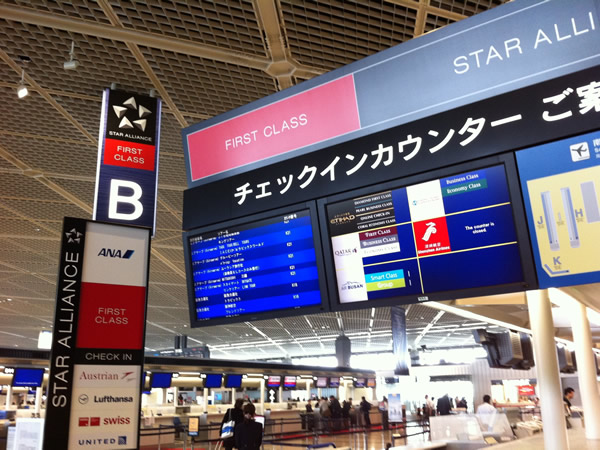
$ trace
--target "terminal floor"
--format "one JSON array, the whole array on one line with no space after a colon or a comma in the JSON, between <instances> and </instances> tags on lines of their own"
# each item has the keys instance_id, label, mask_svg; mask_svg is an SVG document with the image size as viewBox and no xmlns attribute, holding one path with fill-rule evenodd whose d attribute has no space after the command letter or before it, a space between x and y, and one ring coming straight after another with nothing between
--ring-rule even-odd
<instances>
[{"instance_id":1,"label":"terminal floor","mask_svg":"<svg viewBox=\"0 0 600 450\"><path fill-rule=\"evenodd\" d=\"M320 435L317 443L321 444L326 443L334 443L337 448L345 447L349 447L355 450L378 450L385 449L387 445L392 443L392 434L399 431L375 429L367 434L366 442L362 433L355 434L344 434ZM315 443L312 437L309 438L287 439L279 444L264 443L263 450L281 450L306 449L306 447ZM407 438L407 443L422 442L428 439L428 433ZM161 450L183 450L183 446L180 444L161 445ZM193 450L214 450L215 446L209 447L196 444ZM142 450L153 450L157 447L143 447ZM402 445L405 443L397 440L395 445ZM187 450L192 448L188 445ZM412 433L418 432L413 430Z\"/></svg>"},{"instance_id":2,"label":"terminal floor","mask_svg":"<svg viewBox=\"0 0 600 450\"><path fill-rule=\"evenodd\" d=\"M392 431L379 431L368 432L368 441L366 447L361 435L357 435L358 443L353 434L335 435L324 435L319 437L319 443L324 443L333 442L338 448L343 447L349 447L355 450L380 450L385 449L387 444L392 442ZM531 437L518 440L512 442L493 446L492 448L500 450L514 449L517 450L537 450L544 449L543 434L538 434ZM600 440L587 440L583 429L573 429L568 431L569 445L571 450L600 450ZM308 439L298 439L286 440L285 443L290 445L275 445L267 444L263 446L264 450L304 449L309 445L314 443L312 438ZM428 434L423 435L408 437L407 443L416 443L428 439ZM183 446L167 446L163 445L160 450L183 450ZM207 447L195 446L193 450L211 450ZM143 450L153 450L153 447L144 447ZM396 442L396 445L403 445L403 442ZM192 449L188 445L187 450ZM216 449L213 445L212 449Z\"/></svg>"}]
</instances>

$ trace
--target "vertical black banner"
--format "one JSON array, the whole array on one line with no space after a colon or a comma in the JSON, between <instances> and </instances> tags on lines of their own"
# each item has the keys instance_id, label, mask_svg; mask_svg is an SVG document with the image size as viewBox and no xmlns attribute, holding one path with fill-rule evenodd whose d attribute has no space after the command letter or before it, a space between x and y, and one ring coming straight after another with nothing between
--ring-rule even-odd
<instances>
[{"instance_id":1,"label":"vertical black banner","mask_svg":"<svg viewBox=\"0 0 600 450\"><path fill-rule=\"evenodd\" d=\"M408 358L409 360L406 326L406 310L398 306L393 306L390 308L393 346L393 353L396 360L396 367L394 373L397 375L409 375Z\"/></svg>"},{"instance_id":2,"label":"vertical black banner","mask_svg":"<svg viewBox=\"0 0 600 450\"><path fill-rule=\"evenodd\" d=\"M46 414L44 433L44 449L68 449L71 403L71 394L73 383L74 360L73 355L77 333L77 320L79 312L80 293L81 287L86 220L66 217L63 223L63 231L61 244L59 272L57 286L56 302L51 355Z\"/></svg>"}]
</instances>

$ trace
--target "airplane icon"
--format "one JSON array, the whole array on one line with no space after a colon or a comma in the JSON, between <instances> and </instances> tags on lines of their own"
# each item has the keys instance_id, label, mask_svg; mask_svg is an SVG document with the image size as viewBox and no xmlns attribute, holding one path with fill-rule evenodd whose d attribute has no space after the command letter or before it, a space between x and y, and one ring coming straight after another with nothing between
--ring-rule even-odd
<instances>
[{"instance_id":1,"label":"airplane icon","mask_svg":"<svg viewBox=\"0 0 600 450\"><path fill-rule=\"evenodd\" d=\"M590 152L589 147L587 142L582 142L580 143L574 144L570 146L571 157L573 162L575 162L590 159Z\"/></svg>"}]
</instances>

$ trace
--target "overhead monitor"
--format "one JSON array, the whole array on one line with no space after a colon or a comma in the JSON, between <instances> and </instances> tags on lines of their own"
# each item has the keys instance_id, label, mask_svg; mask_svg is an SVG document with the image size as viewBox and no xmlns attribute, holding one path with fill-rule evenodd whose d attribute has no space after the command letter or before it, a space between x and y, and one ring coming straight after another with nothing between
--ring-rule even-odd
<instances>
[{"instance_id":1,"label":"overhead monitor","mask_svg":"<svg viewBox=\"0 0 600 450\"><path fill-rule=\"evenodd\" d=\"M277 388L281 386L281 376L269 376L267 380L267 387L270 388Z\"/></svg>"},{"instance_id":2,"label":"overhead monitor","mask_svg":"<svg viewBox=\"0 0 600 450\"><path fill-rule=\"evenodd\" d=\"M316 209L314 202L247 217L186 232L183 238L185 251L191 325L195 327L281 316L324 311L328 306Z\"/></svg>"},{"instance_id":3,"label":"overhead monitor","mask_svg":"<svg viewBox=\"0 0 600 450\"><path fill-rule=\"evenodd\" d=\"M367 387L370 387L375 388L376 386L376 379L374 378L368 378L367 381Z\"/></svg>"},{"instance_id":4,"label":"overhead monitor","mask_svg":"<svg viewBox=\"0 0 600 450\"><path fill-rule=\"evenodd\" d=\"M285 376L284 379L284 388L289 389L295 389L296 387L297 381L297 377L295 376Z\"/></svg>"},{"instance_id":5,"label":"overhead monitor","mask_svg":"<svg viewBox=\"0 0 600 450\"><path fill-rule=\"evenodd\" d=\"M536 284L531 262L525 272L521 262L529 254L522 251L529 248L523 209L518 189L518 180L513 161L497 158L494 165L470 164L435 172L441 175L431 180L431 174L411 179L422 181L404 184L388 183L385 189L373 190L365 189L319 201L327 221L323 228L330 238L325 245L330 264L335 270L331 277L332 308L340 310L408 303L446 298L448 294L467 296L522 290L529 284Z\"/></svg>"},{"instance_id":6,"label":"overhead monitor","mask_svg":"<svg viewBox=\"0 0 600 450\"><path fill-rule=\"evenodd\" d=\"M328 387L328 378L326 377L320 376L316 378L315 386L318 388L324 388Z\"/></svg>"},{"instance_id":7,"label":"overhead monitor","mask_svg":"<svg viewBox=\"0 0 600 450\"><path fill-rule=\"evenodd\" d=\"M577 368L576 363L574 357L574 353L567 348L561 345L557 345L557 352L559 367L560 372L565 373L575 373Z\"/></svg>"},{"instance_id":8,"label":"overhead monitor","mask_svg":"<svg viewBox=\"0 0 600 450\"><path fill-rule=\"evenodd\" d=\"M242 380L243 376L240 374L227 374L225 377L225 387L228 388L241 388L242 384Z\"/></svg>"},{"instance_id":9,"label":"overhead monitor","mask_svg":"<svg viewBox=\"0 0 600 450\"><path fill-rule=\"evenodd\" d=\"M515 366L523 360L523 353L521 345L521 337L518 332L507 331L507 332L497 334L497 340L499 355L499 362L504 366Z\"/></svg>"},{"instance_id":10,"label":"overhead monitor","mask_svg":"<svg viewBox=\"0 0 600 450\"><path fill-rule=\"evenodd\" d=\"M171 385L172 377L173 373L152 372L150 380L150 388L169 388Z\"/></svg>"},{"instance_id":11,"label":"overhead monitor","mask_svg":"<svg viewBox=\"0 0 600 450\"><path fill-rule=\"evenodd\" d=\"M362 378L362 377L360 378L356 378L354 381L354 387L358 388L362 388L366 387L366 378Z\"/></svg>"},{"instance_id":12,"label":"overhead monitor","mask_svg":"<svg viewBox=\"0 0 600 450\"><path fill-rule=\"evenodd\" d=\"M12 387L42 387L43 377L45 370L42 368L15 368L12 380Z\"/></svg>"},{"instance_id":13,"label":"overhead monitor","mask_svg":"<svg viewBox=\"0 0 600 450\"><path fill-rule=\"evenodd\" d=\"M222 385L222 374L206 374L206 378L204 380L204 387L207 388L220 388Z\"/></svg>"},{"instance_id":14,"label":"overhead monitor","mask_svg":"<svg viewBox=\"0 0 600 450\"><path fill-rule=\"evenodd\" d=\"M334 388L338 388L340 385L340 377L330 377L329 380L329 387Z\"/></svg>"}]
</instances>

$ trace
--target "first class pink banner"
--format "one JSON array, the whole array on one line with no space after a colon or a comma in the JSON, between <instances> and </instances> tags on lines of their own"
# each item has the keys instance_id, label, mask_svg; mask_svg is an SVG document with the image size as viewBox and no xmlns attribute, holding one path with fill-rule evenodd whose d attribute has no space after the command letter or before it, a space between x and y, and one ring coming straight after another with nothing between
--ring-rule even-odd
<instances>
[{"instance_id":1,"label":"first class pink banner","mask_svg":"<svg viewBox=\"0 0 600 450\"><path fill-rule=\"evenodd\" d=\"M188 135L189 160L192 182L206 177L266 159L360 129L360 123L353 76L349 75L236 117Z\"/></svg>"}]
</instances>

